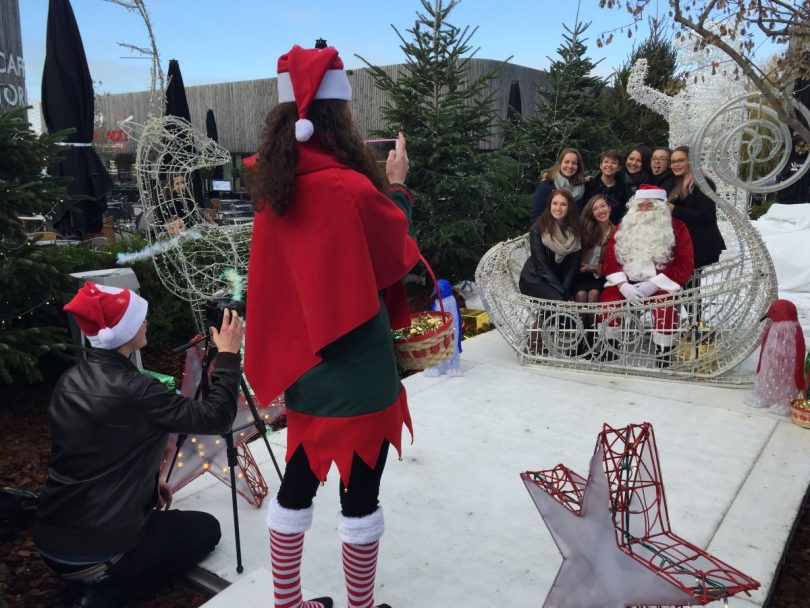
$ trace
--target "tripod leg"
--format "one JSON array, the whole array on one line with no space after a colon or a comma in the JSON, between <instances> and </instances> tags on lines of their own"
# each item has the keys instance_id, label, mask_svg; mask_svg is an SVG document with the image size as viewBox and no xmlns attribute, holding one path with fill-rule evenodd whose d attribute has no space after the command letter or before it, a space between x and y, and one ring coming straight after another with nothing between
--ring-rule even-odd
<instances>
[{"instance_id":1,"label":"tripod leg","mask_svg":"<svg viewBox=\"0 0 810 608\"><path fill-rule=\"evenodd\" d=\"M252 414L254 421L254 425L263 439L280 480L283 481L283 476L268 439L266 435L267 431L267 427L262 419L259 415L256 407L250 394L244 375L242 375L240 381L240 386L244 396Z\"/></svg>"},{"instance_id":2,"label":"tripod leg","mask_svg":"<svg viewBox=\"0 0 810 608\"><path fill-rule=\"evenodd\" d=\"M186 438L187 438L187 434L183 433L179 433L177 437L176 444L176 449L171 461L170 466L167 472L165 481L168 483L173 470L175 465L180 451L183 445Z\"/></svg>"},{"instance_id":3,"label":"tripod leg","mask_svg":"<svg viewBox=\"0 0 810 608\"><path fill-rule=\"evenodd\" d=\"M237 504L236 481L235 469L238 464L237 457L237 450L234 444L232 431L225 435L227 450L227 454L230 476L230 480L234 526L237 564L236 571L241 574L243 569L241 554L241 545Z\"/></svg>"}]
</instances>

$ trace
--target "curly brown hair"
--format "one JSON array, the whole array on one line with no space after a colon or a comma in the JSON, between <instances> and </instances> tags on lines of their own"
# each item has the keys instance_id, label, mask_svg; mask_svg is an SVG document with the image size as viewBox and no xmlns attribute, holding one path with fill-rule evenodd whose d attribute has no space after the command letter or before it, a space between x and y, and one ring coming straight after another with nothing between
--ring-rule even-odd
<instances>
[{"instance_id":1,"label":"curly brown hair","mask_svg":"<svg viewBox=\"0 0 810 608\"><path fill-rule=\"evenodd\" d=\"M560 195L567 199L568 205L567 211L565 217L558 223L563 235L567 235L570 229L575 236L580 236L579 211L571 193L566 190L559 189L553 191L549 197L547 206L543 213L538 217L535 223L534 228L540 235L552 233L556 221L551 214L551 201L555 196Z\"/></svg>"},{"instance_id":2,"label":"curly brown hair","mask_svg":"<svg viewBox=\"0 0 810 608\"><path fill-rule=\"evenodd\" d=\"M257 166L247 179L248 189L259 210L268 202L276 216L283 216L289 208L295 195L295 170L298 158L298 143L295 138L295 123L298 119L298 112L295 103L287 102L276 105L268 115L259 146ZM356 130L347 102L343 100L317 100L312 102L308 112L308 119L314 124L314 136L322 149L342 164L366 176L381 193L389 187L384 173Z\"/></svg>"}]
</instances>

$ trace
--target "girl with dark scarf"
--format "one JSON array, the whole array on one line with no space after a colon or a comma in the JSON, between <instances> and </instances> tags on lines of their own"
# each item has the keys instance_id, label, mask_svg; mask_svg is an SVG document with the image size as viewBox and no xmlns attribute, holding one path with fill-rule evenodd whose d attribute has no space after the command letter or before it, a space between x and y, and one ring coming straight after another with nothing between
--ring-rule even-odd
<instances>
[{"instance_id":1,"label":"girl with dark scarf","mask_svg":"<svg viewBox=\"0 0 810 608\"><path fill-rule=\"evenodd\" d=\"M671 150L666 147L660 146L653 149L651 160L651 184L661 187L669 194L674 189L677 179L674 175L670 167Z\"/></svg>"},{"instance_id":2,"label":"girl with dark scarf","mask_svg":"<svg viewBox=\"0 0 810 608\"><path fill-rule=\"evenodd\" d=\"M626 203L632 198L639 186L643 183L650 183L651 169L651 150L645 144L638 144L630 148L625 160L625 165L619 176L624 187L623 198L620 217L614 219L619 222L626 212Z\"/></svg>"}]
</instances>

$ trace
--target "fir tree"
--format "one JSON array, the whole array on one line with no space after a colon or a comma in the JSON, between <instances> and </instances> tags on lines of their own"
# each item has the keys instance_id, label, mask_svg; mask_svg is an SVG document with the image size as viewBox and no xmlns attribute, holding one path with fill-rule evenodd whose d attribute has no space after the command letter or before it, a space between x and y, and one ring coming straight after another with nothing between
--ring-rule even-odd
<instances>
[{"instance_id":1,"label":"fir tree","mask_svg":"<svg viewBox=\"0 0 810 608\"><path fill-rule=\"evenodd\" d=\"M562 148L573 147L581 151L587 170L596 167L600 153L609 145L609 132L599 99L606 84L604 80L591 74L599 62L594 63L587 55L587 39L582 36L591 24L577 21L572 28L562 25L567 33L563 35L564 41L557 50L558 59L551 59L547 82L538 86L538 106L535 113L523 119L511 136L514 142L513 147L519 148L523 156L531 159L535 170L541 170L551 166ZM537 183L535 173L533 183Z\"/></svg>"},{"instance_id":2,"label":"fir tree","mask_svg":"<svg viewBox=\"0 0 810 608\"><path fill-rule=\"evenodd\" d=\"M669 135L669 125L663 117L650 109L635 102L627 93L627 86L630 70L639 58L647 58L649 68L645 84L671 95L676 93L680 83L676 75L677 52L669 39L664 35L662 26L653 20L650 25L651 34L643 43L633 50L624 64L613 76L612 87L605 91L602 100L606 121L616 146L624 147L637 143L644 143L650 146L668 145Z\"/></svg>"},{"instance_id":3,"label":"fir tree","mask_svg":"<svg viewBox=\"0 0 810 608\"><path fill-rule=\"evenodd\" d=\"M407 181L417 199L412 220L414 235L425 255L440 275L449 279L470 278L482 254L509 226L518 224L525 214L503 191L497 182L488 183L492 168L492 156L480 151L480 145L490 134L495 122L494 92L489 84L499 71L499 67L470 80L468 62L476 54L469 43L477 28L458 28L446 20L459 0L421 0L424 11L419 13L407 39L393 25L407 59L396 80L382 69L367 62L377 87L389 94L389 98L383 109L387 130L378 134L390 137L401 131L406 134L411 165Z\"/></svg>"},{"instance_id":4,"label":"fir tree","mask_svg":"<svg viewBox=\"0 0 810 608\"><path fill-rule=\"evenodd\" d=\"M37 136L30 130L25 107L0 114L0 284L2 291L0 297L0 383L9 384L16 380L37 381L42 378L39 362L48 353L65 353L69 340L57 306L71 286L69 276L60 270L26 233L19 216L48 213L66 199L66 191L61 183L45 174L45 170L61 154L57 142L64 138L65 133Z\"/></svg>"}]
</instances>

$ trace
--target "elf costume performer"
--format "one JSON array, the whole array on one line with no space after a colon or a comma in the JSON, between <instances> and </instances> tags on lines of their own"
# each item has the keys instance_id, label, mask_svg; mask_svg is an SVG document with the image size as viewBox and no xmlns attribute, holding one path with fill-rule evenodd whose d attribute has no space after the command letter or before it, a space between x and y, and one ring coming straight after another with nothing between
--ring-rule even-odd
<instances>
[{"instance_id":1,"label":"elf costume performer","mask_svg":"<svg viewBox=\"0 0 810 608\"><path fill-rule=\"evenodd\" d=\"M299 575L304 533L311 527L314 497L334 461L340 474L340 510L337 528L342 544L349 608L373 607L378 543L384 529L383 512L378 502L379 486L390 443L400 452L402 425L412 428L404 389L399 381L391 329L409 325L407 302L400 281L419 260L418 248L408 233L412 198L402 183L408 170L403 136L385 164L389 186L355 130L348 107L352 91L336 48L304 49L296 45L278 60L279 104L270 113L257 154L246 162L252 169L251 190L257 205L250 255L247 295L251 312L246 337L245 370L249 383L264 403L284 392L286 400L288 431L286 474L277 494L272 497L267 511L276 608L331 608L331 597L303 602Z\"/></svg>"}]
</instances>

